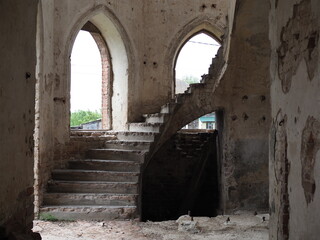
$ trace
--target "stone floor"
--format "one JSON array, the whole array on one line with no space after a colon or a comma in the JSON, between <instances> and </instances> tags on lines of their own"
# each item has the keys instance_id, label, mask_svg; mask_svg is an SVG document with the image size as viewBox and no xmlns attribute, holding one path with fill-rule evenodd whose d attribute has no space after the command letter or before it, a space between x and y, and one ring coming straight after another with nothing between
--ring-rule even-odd
<instances>
[{"instance_id":1,"label":"stone floor","mask_svg":"<svg viewBox=\"0 0 320 240\"><path fill-rule=\"evenodd\" d=\"M238 215L232 215L218 216L214 218L195 217L192 222L189 216L182 216L176 221L153 222L121 221L89 222L88 221L60 222L34 221L34 231L39 232L44 240L105 240L109 239L116 240L205 240L244 240L248 239L261 240L268 240L268 226L269 216L261 214L260 215L248 214L240 214Z\"/></svg>"}]
</instances>

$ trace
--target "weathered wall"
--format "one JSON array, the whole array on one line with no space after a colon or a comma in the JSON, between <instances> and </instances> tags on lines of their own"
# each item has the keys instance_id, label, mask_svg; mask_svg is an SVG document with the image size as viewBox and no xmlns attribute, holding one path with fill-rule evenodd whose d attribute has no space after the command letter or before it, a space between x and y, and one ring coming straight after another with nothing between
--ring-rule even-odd
<instances>
[{"instance_id":1,"label":"weathered wall","mask_svg":"<svg viewBox=\"0 0 320 240\"><path fill-rule=\"evenodd\" d=\"M112 68L114 75L112 108L113 106L113 125L115 129L123 129L127 121L139 120L143 113L155 112L171 98L173 79L168 77L168 69L172 75L174 62L177 52L189 33L203 30L203 22L210 22L210 26L219 39L224 32L226 24L227 1L217 0L213 2L208 0L198 3L191 1L177 1L168 3L167 1L110 1L101 0L89 1L54 1L55 14L54 19L54 44L55 80L54 96L56 100L54 104L55 128L60 130L56 132L56 138L60 143L66 140L68 133L69 107L69 55L77 32L87 20L91 20L97 26L104 36L109 47L112 60ZM102 10L116 27L125 46L127 59L114 60L119 54L113 50L113 40L108 38L113 32L108 32L108 25L101 24L101 17L93 17L98 13L98 9ZM116 69L118 65L125 66L126 60L128 65L119 72L126 74L122 77L123 83L119 86Z\"/></svg>"},{"instance_id":2,"label":"weathered wall","mask_svg":"<svg viewBox=\"0 0 320 240\"><path fill-rule=\"evenodd\" d=\"M40 143L37 153L39 156L40 176L38 180L39 189L43 189L53 165L53 160L58 158L69 140L70 88L70 55L77 33L85 23L89 20L99 28L109 48L112 61L113 84L112 115L114 128L124 130L127 122L140 119L142 114L156 111L171 98L173 79L173 68L176 55L179 48L191 34L206 28L212 30L219 38L223 34L226 23L227 2L222 0L197 2L191 0L185 1L155 1L95 0L67 1L57 0L53 1L42 1L41 10L42 9L39 40L41 51L39 69L39 78L37 102L39 111L37 117L39 121L37 125L37 139ZM41 202L41 195L38 200Z\"/></svg>"},{"instance_id":3,"label":"weathered wall","mask_svg":"<svg viewBox=\"0 0 320 240\"><path fill-rule=\"evenodd\" d=\"M224 110L223 147L223 159L222 166L224 187L222 197L225 211L240 209L263 210L267 210L268 206L268 134L270 122L269 70L270 46L268 39L268 25L269 1L265 0L258 1L252 0L238 1L235 16L229 55L228 67L218 89L214 93L214 100L217 107L221 106Z\"/></svg>"},{"instance_id":4,"label":"weathered wall","mask_svg":"<svg viewBox=\"0 0 320 240\"><path fill-rule=\"evenodd\" d=\"M37 0L24 1L14 0L0 1L0 8L2 12L0 19L1 24L0 29L0 49L1 53L0 66L0 107L1 111L0 118L0 189L0 238L3 239L3 226L9 232L16 232L25 233L31 231L33 218L33 143L35 90L36 58L36 32Z\"/></svg>"},{"instance_id":5,"label":"weathered wall","mask_svg":"<svg viewBox=\"0 0 320 240\"><path fill-rule=\"evenodd\" d=\"M208 0L200 1L180 0L178 1L144 1L144 40L143 59L143 74L144 80L139 91L141 96L140 107L132 110L146 113L159 111L159 106L166 104L171 97L173 91L172 87L174 79L172 75L174 71L174 62L180 47L194 34L201 30L205 29L212 33L220 40L226 29L226 18L229 2L221 0Z\"/></svg>"},{"instance_id":6,"label":"weathered wall","mask_svg":"<svg viewBox=\"0 0 320 240\"><path fill-rule=\"evenodd\" d=\"M220 39L224 33L229 41L225 44L231 49L228 58L228 67L218 89L213 84L202 92L200 88L189 106L184 105L176 116L177 122L171 126L176 127L188 118L195 118L215 110L224 109L224 116L222 178L224 185L221 193L224 210L249 209L267 209L267 194L268 182L267 166L268 154L268 130L270 119L270 99L268 90L269 78L268 63L269 65L268 17L269 1L265 0L260 1L248 0L238 1L232 32L225 32L227 26L226 13L234 10L228 8L228 1L219 0L198 2L192 1L137 1L133 2L112 0L78 1L67 0L63 1L55 0L53 7L53 30L52 40L53 55L44 51L45 59L53 57L54 69L51 81L52 87L44 101L48 104L50 109L39 123L43 122L43 132L48 140L45 147L50 151L42 158L60 161L59 157L69 140L69 94L70 82L69 55L77 32L87 20L91 20L100 30L109 47L113 65L114 78L113 105L113 127L124 130L126 121L138 120L142 113L149 113L158 111L162 105L170 100L172 92L174 60L184 41L200 30L210 31ZM123 45L119 49L121 57L115 60L117 55L112 49L118 47L114 38L107 39L113 34L117 35ZM46 173L50 172L52 162L48 161L43 169ZM96 9L102 10L103 14L97 15ZM57 154L52 158L52 147Z\"/></svg>"},{"instance_id":7,"label":"weathered wall","mask_svg":"<svg viewBox=\"0 0 320 240\"><path fill-rule=\"evenodd\" d=\"M189 94L178 98L179 105L174 109L174 113L170 118L162 135L162 139L167 139L173 133L191 121L205 114L218 110L223 112L223 123L217 123L223 125L222 134L222 147L221 167L222 173L221 206L224 211L228 212L240 209L264 211L268 210L268 135L271 117L270 111L269 77L270 47L268 36L268 10L269 4L267 0L257 2L253 0L244 0L238 2L235 15L235 21L231 35L230 50L224 74L219 83L219 67L223 66L225 58L221 55L224 49L219 50L217 57L211 67L205 84L192 86Z\"/></svg>"},{"instance_id":8,"label":"weathered wall","mask_svg":"<svg viewBox=\"0 0 320 240\"><path fill-rule=\"evenodd\" d=\"M39 2L37 22L37 62L36 75L37 79L36 84L36 99L35 132L34 136L35 142L35 211L36 213L42 201L42 193L46 187L47 181L50 176L50 171L53 166L54 140L53 135L55 131L54 124L54 88L57 77L54 71L55 62L54 61L54 46L53 42L54 36L54 22L53 18L54 14L54 6L52 1L45 1L41 0Z\"/></svg>"},{"instance_id":9,"label":"weathered wall","mask_svg":"<svg viewBox=\"0 0 320 240\"><path fill-rule=\"evenodd\" d=\"M127 1L85 1L41 1L38 25L39 31L38 40L39 54L38 74L39 80L37 86L37 103L36 146L36 170L38 174L36 176L36 211L42 201L42 194L45 188L53 167L63 165L70 151L73 152L73 143L70 139L69 119L70 111L70 56L74 40L78 32L88 20L93 20L92 18L100 12L108 11L111 16L114 12L114 22L120 17L121 24L125 23L130 30L130 34L139 40L139 34L136 34L138 25L132 19L137 17L137 23L140 22L141 12L141 8L137 7L140 3L137 1L130 5ZM117 107L116 110L126 113L126 108ZM127 69L124 69L121 74L127 75ZM104 29L100 25L100 30L105 33ZM113 94L117 95L116 90ZM131 5L134 9L132 12ZM127 88L124 84L123 88Z\"/></svg>"},{"instance_id":10,"label":"weathered wall","mask_svg":"<svg viewBox=\"0 0 320 240\"><path fill-rule=\"evenodd\" d=\"M320 193L318 188L320 184L319 145L320 118L319 105L319 50L320 4L317 0L276 1L272 0L271 5L269 38L271 42L272 54L270 70L271 76L272 116L273 120L270 138L270 211L271 215L270 226L270 239L319 239Z\"/></svg>"},{"instance_id":11,"label":"weathered wall","mask_svg":"<svg viewBox=\"0 0 320 240\"><path fill-rule=\"evenodd\" d=\"M181 131L172 136L159 150L154 156L151 163L145 171L143 181L142 206L142 220L162 221L172 219L177 219L179 216L187 214L189 210L193 216L216 216L219 206L219 185L218 176L220 169L218 170L216 145L217 141L217 132L205 133L207 132L189 132Z\"/></svg>"}]
</instances>

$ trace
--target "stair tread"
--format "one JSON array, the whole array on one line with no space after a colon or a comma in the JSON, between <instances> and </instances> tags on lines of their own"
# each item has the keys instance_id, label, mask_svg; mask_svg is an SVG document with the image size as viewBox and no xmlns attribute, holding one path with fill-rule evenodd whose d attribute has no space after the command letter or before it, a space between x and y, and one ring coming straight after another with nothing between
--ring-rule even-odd
<instances>
[{"instance_id":1,"label":"stair tread","mask_svg":"<svg viewBox=\"0 0 320 240\"><path fill-rule=\"evenodd\" d=\"M142 140L138 141L140 140L109 140L105 142L108 143L127 143L131 144L138 143L138 144L142 143L145 144L143 143L148 144L153 143L153 141Z\"/></svg>"},{"instance_id":2,"label":"stair tread","mask_svg":"<svg viewBox=\"0 0 320 240\"><path fill-rule=\"evenodd\" d=\"M132 125L130 124L134 125L147 126L160 126L164 124L162 123L156 123L158 122L154 123L142 122L132 122L128 124Z\"/></svg>"},{"instance_id":3,"label":"stair tread","mask_svg":"<svg viewBox=\"0 0 320 240\"><path fill-rule=\"evenodd\" d=\"M49 180L49 183L75 183L92 184L110 184L108 183L113 184L130 184L135 185L133 184L138 184L138 182L123 182L115 181L117 182L107 181L85 181L69 180Z\"/></svg>"},{"instance_id":4,"label":"stair tread","mask_svg":"<svg viewBox=\"0 0 320 240\"><path fill-rule=\"evenodd\" d=\"M158 113L144 114L142 115L145 117L156 117L168 115L168 113L164 113L158 112Z\"/></svg>"},{"instance_id":5,"label":"stair tread","mask_svg":"<svg viewBox=\"0 0 320 240\"><path fill-rule=\"evenodd\" d=\"M91 149L88 151L103 151L114 152L118 152L133 153L143 153L146 151L144 150L135 150L119 149L112 149L104 148L102 149Z\"/></svg>"},{"instance_id":6,"label":"stair tread","mask_svg":"<svg viewBox=\"0 0 320 240\"><path fill-rule=\"evenodd\" d=\"M130 196L130 197L134 196L138 196L138 194L130 193L71 193L73 192L69 193L68 192L66 193L50 192L46 192L48 193L44 193L44 195L74 195L83 196L81 195L86 196L90 195L99 196L114 196L118 197L125 196Z\"/></svg>"},{"instance_id":7,"label":"stair tread","mask_svg":"<svg viewBox=\"0 0 320 240\"><path fill-rule=\"evenodd\" d=\"M139 164L141 163L130 160L120 160L104 159L80 159L78 160L70 160L70 162L98 162L119 163L126 163L135 164Z\"/></svg>"},{"instance_id":8,"label":"stair tread","mask_svg":"<svg viewBox=\"0 0 320 240\"><path fill-rule=\"evenodd\" d=\"M133 131L120 131L117 133L123 134L127 134L134 135L132 134L147 135L155 135L159 133L157 132L147 132Z\"/></svg>"},{"instance_id":9,"label":"stair tread","mask_svg":"<svg viewBox=\"0 0 320 240\"><path fill-rule=\"evenodd\" d=\"M70 172L79 173L83 172L88 173L103 173L120 174L141 174L138 172L130 172L116 171L112 171L108 170L110 171L102 170L93 170L77 169L56 169L52 171L55 173L59 173L57 172L66 173Z\"/></svg>"},{"instance_id":10,"label":"stair tread","mask_svg":"<svg viewBox=\"0 0 320 240\"><path fill-rule=\"evenodd\" d=\"M137 208L136 206L124 205L125 206L109 205L45 205L41 207L41 209L52 208L84 208L94 208L98 209L103 208Z\"/></svg>"}]
</instances>

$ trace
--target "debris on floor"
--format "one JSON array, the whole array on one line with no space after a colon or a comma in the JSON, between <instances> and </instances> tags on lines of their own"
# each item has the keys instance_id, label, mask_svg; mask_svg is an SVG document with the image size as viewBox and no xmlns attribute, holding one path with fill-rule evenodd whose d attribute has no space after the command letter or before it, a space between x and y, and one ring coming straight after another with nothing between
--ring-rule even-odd
<instances>
[{"instance_id":1,"label":"debris on floor","mask_svg":"<svg viewBox=\"0 0 320 240\"><path fill-rule=\"evenodd\" d=\"M230 215L218 216L213 218L205 217L193 217L193 220L189 215L181 216L177 221L149 222L139 222L135 220L131 221L108 221L100 222L88 221L60 222L34 221L34 226L33 230L40 233L43 240L77 240L81 239L90 240L104 240L108 239L117 240L202 240L206 239L213 240L244 240L248 239L263 240L268 240L268 228L269 216L266 214L240 214L238 215Z\"/></svg>"}]
</instances>

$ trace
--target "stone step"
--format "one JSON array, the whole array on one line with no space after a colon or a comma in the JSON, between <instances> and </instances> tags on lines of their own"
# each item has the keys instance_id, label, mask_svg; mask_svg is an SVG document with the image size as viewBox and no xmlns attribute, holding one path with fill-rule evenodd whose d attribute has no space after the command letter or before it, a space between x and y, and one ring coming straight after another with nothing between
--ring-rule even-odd
<instances>
[{"instance_id":1,"label":"stone step","mask_svg":"<svg viewBox=\"0 0 320 240\"><path fill-rule=\"evenodd\" d=\"M176 94L175 97L175 103L179 104L183 104L186 100L187 98L191 96L191 93L185 93L187 92L180 94Z\"/></svg>"},{"instance_id":2,"label":"stone step","mask_svg":"<svg viewBox=\"0 0 320 240\"><path fill-rule=\"evenodd\" d=\"M117 160L109 160L89 159L85 159L83 160L73 160L69 161L69 168L72 169L93 170L109 171L130 172L140 172L140 163L138 163L133 161Z\"/></svg>"},{"instance_id":3,"label":"stone step","mask_svg":"<svg viewBox=\"0 0 320 240\"><path fill-rule=\"evenodd\" d=\"M140 123L128 123L129 131L136 132L154 132L159 133L161 125L163 125L160 123L146 123L144 122Z\"/></svg>"},{"instance_id":4,"label":"stone step","mask_svg":"<svg viewBox=\"0 0 320 240\"><path fill-rule=\"evenodd\" d=\"M165 113L167 114L172 113L176 105L177 104L173 102L169 102L171 103L168 103L162 106L161 109L160 113Z\"/></svg>"},{"instance_id":5,"label":"stone step","mask_svg":"<svg viewBox=\"0 0 320 240\"><path fill-rule=\"evenodd\" d=\"M155 137L157 133L151 132L136 132L124 131L122 132L118 132L117 136L118 140L123 141L147 141L151 142L154 141Z\"/></svg>"},{"instance_id":6,"label":"stone step","mask_svg":"<svg viewBox=\"0 0 320 240\"><path fill-rule=\"evenodd\" d=\"M56 218L60 220L84 220L94 221L117 220L124 220L133 219L137 217L137 208L133 206L105 206L100 206L45 206L40 209L40 217L45 215L47 213Z\"/></svg>"},{"instance_id":7,"label":"stone step","mask_svg":"<svg viewBox=\"0 0 320 240\"><path fill-rule=\"evenodd\" d=\"M44 205L97 205L120 206L136 206L137 202L137 194L113 194L97 193L93 194L87 193L44 193Z\"/></svg>"},{"instance_id":8,"label":"stone step","mask_svg":"<svg viewBox=\"0 0 320 240\"><path fill-rule=\"evenodd\" d=\"M137 194L138 190L138 184L135 182L117 182L95 181L66 181L50 180L48 183L48 192L57 193L110 193L133 194Z\"/></svg>"},{"instance_id":9,"label":"stone step","mask_svg":"<svg viewBox=\"0 0 320 240\"><path fill-rule=\"evenodd\" d=\"M185 93L189 93L190 94L196 90L198 89L202 89L205 88L206 85L203 83L192 83L194 84L190 84L189 87L185 92Z\"/></svg>"},{"instance_id":10,"label":"stone step","mask_svg":"<svg viewBox=\"0 0 320 240\"><path fill-rule=\"evenodd\" d=\"M150 146L152 142L150 141L125 141L113 140L111 141L107 141L105 144L105 148L112 149L116 149L133 150L139 150L148 151Z\"/></svg>"},{"instance_id":11,"label":"stone step","mask_svg":"<svg viewBox=\"0 0 320 240\"><path fill-rule=\"evenodd\" d=\"M156 113L152 114L144 114L143 117L145 118L145 122L148 123L164 123L168 116L168 114L166 113Z\"/></svg>"},{"instance_id":12,"label":"stone step","mask_svg":"<svg viewBox=\"0 0 320 240\"><path fill-rule=\"evenodd\" d=\"M74 142L82 142L99 141L106 141L115 140L117 139L116 135L111 135L113 136L102 136L104 137L96 136L70 136L70 140Z\"/></svg>"},{"instance_id":13,"label":"stone step","mask_svg":"<svg viewBox=\"0 0 320 240\"><path fill-rule=\"evenodd\" d=\"M114 137L116 136L116 132L112 131L98 130L71 130L70 132L70 136L73 137Z\"/></svg>"},{"instance_id":14,"label":"stone step","mask_svg":"<svg viewBox=\"0 0 320 240\"><path fill-rule=\"evenodd\" d=\"M89 131L79 130L72 130L70 133L70 140L79 142L80 141L86 142L94 140L95 141L99 140L100 141L106 141L115 140L117 139L116 134L116 132L106 131L93 130Z\"/></svg>"},{"instance_id":15,"label":"stone step","mask_svg":"<svg viewBox=\"0 0 320 240\"><path fill-rule=\"evenodd\" d=\"M139 173L137 172L126 172L108 171L86 170L63 169L56 169L58 170L53 170L52 174L52 178L55 180L59 180L88 181L106 181L127 182L137 182L139 177Z\"/></svg>"},{"instance_id":16,"label":"stone step","mask_svg":"<svg viewBox=\"0 0 320 240\"><path fill-rule=\"evenodd\" d=\"M93 159L104 159L121 160L126 159L124 160L139 161L144 161L145 151L139 150L133 150L115 149L91 149L87 151L87 157Z\"/></svg>"}]
</instances>

